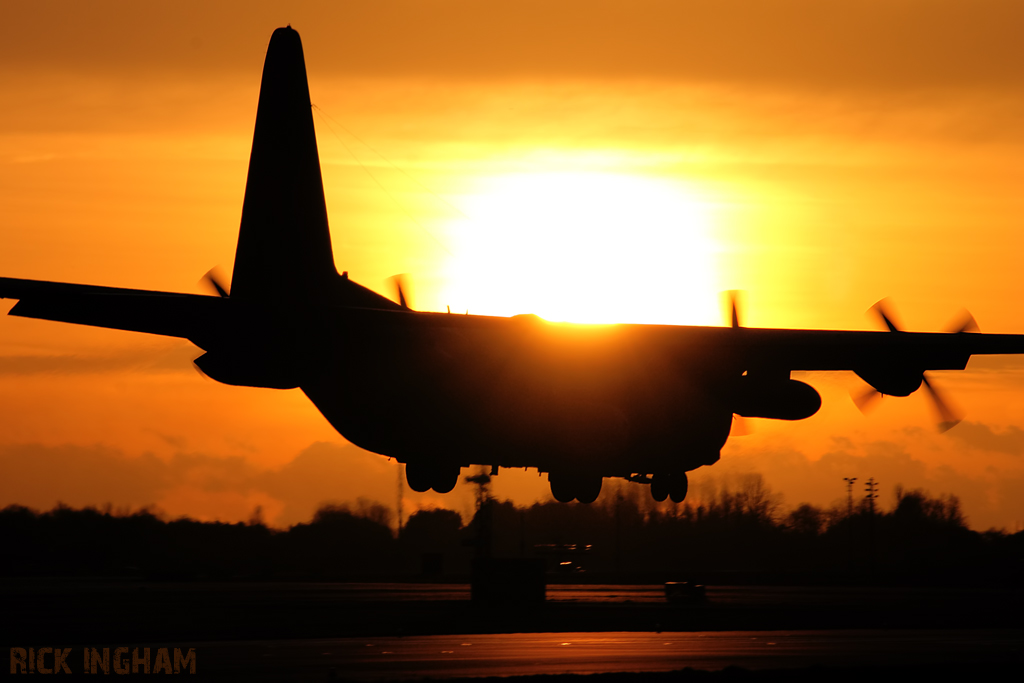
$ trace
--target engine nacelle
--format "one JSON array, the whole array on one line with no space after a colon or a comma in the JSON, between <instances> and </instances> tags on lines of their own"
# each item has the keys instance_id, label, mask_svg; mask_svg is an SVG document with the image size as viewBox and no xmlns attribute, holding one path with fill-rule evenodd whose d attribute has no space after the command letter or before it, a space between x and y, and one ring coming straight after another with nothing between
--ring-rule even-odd
<instances>
[{"instance_id":1,"label":"engine nacelle","mask_svg":"<svg viewBox=\"0 0 1024 683\"><path fill-rule=\"evenodd\" d=\"M821 397L813 387L805 383L791 379L763 379L744 375L739 380L733 412L744 417L754 417L785 420L796 420L805 419L815 414L821 407Z\"/></svg>"},{"instance_id":2,"label":"engine nacelle","mask_svg":"<svg viewBox=\"0 0 1024 683\"><path fill-rule=\"evenodd\" d=\"M899 397L908 396L919 388L922 384L924 371L912 369L908 370L904 367L875 367L855 369L855 373L876 390L882 394Z\"/></svg>"},{"instance_id":3,"label":"engine nacelle","mask_svg":"<svg viewBox=\"0 0 1024 683\"><path fill-rule=\"evenodd\" d=\"M300 384L299 373L294 363L268 360L269 356L254 354L224 353L205 353L193 362L206 375L217 381L228 385L283 389L297 388Z\"/></svg>"}]
</instances>

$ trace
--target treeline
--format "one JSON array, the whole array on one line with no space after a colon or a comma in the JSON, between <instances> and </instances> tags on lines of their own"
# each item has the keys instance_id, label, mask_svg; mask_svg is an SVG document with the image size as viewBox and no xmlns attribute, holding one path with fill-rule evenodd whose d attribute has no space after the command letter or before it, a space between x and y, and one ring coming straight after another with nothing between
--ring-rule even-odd
<instances>
[{"instance_id":1,"label":"treeline","mask_svg":"<svg viewBox=\"0 0 1024 683\"><path fill-rule=\"evenodd\" d=\"M955 496L933 497L923 491L898 491L894 507L882 512L864 504L826 508L805 504L785 513L760 478L753 477L734 489L724 487L698 503L656 505L636 486L623 487L592 505L544 503L523 507L489 498L482 485L479 511L467 525L455 511L440 509L420 511L410 516L398 535L390 526L393 512L381 505L363 501L351 506L323 506L310 523L283 530L270 529L256 516L248 523L212 523L183 519L167 521L146 510L128 514L60 506L42 514L16 505L0 511L0 537L6 557L0 568L5 575L133 576L161 580L289 579L302 580L466 579L475 556L546 558L551 576L570 581L603 580L659 581L680 578L719 583L755 581L827 582L889 580L904 583L965 580L981 577L987 582L1024 580L1024 533L977 532L968 528Z\"/></svg>"},{"instance_id":2,"label":"treeline","mask_svg":"<svg viewBox=\"0 0 1024 683\"><path fill-rule=\"evenodd\" d=\"M68 575L134 577L161 580L316 579L368 578L400 575L396 543L388 523L388 511L377 504L353 510L346 507L324 506L309 524L298 524L285 531L272 530L255 518L248 523L201 522L186 518L168 521L145 509L126 515L90 508L75 510L62 505L42 515L19 505L0 510L0 539L7 553L0 570L5 575L40 576Z\"/></svg>"},{"instance_id":3,"label":"treeline","mask_svg":"<svg viewBox=\"0 0 1024 683\"><path fill-rule=\"evenodd\" d=\"M786 512L759 476L750 476L733 488L723 487L700 502L658 506L637 487L623 487L616 496L606 497L591 506L542 504L520 509L507 502L492 502L493 546L499 556L515 556L519 550L546 546L570 572L578 566L588 573L690 578L707 582L783 581L818 582L889 580L904 583L937 581L954 582L980 576L986 581L1024 581L1024 533L978 532L969 529L956 496L933 496L922 490L905 491L897 487L895 505L888 511L873 509L867 501L824 508L805 503ZM470 528L479 524L479 513Z\"/></svg>"}]
</instances>

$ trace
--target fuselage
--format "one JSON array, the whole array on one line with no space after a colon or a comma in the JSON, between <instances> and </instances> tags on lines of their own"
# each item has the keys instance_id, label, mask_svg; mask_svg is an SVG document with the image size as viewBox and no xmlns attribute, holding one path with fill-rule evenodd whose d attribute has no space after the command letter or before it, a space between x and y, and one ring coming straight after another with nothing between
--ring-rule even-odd
<instances>
[{"instance_id":1,"label":"fuselage","mask_svg":"<svg viewBox=\"0 0 1024 683\"><path fill-rule=\"evenodd\" d=\"M315 375L302 381L303 390L343 436L361 447L406 462L443 460L458 465L482 464L509 467L536 467L543 471L575 469L611 477L658 471L685 471L714 462L730 431L732 412L726 389L742 371L712 354L682 352L677 343L658 343L655 327L642 334L633 326L555 324L528 315L511 319L424 313L373 314L374 323L368 325L359 311L349 311L330 326L330 342L319 351L327 354Z\"/></svg>"}]
</instances>

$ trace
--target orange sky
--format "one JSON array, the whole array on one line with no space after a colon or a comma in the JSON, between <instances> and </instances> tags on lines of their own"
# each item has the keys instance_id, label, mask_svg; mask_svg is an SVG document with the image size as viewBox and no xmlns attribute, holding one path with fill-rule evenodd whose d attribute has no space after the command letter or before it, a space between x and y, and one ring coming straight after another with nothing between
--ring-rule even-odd
<instances>
[{"instance_id":1,"label":"orange sky","mask_svg":"<svg viewBox=\"0 0 1024 683\"><path fill-rule=\"evenodd\" d=\"M966 306L986 331L1024 333L1019 271L1024 213L1024 51L1018 38L1024 7L1017 1L677 2L428 2L266 3L9 3L0 32L0 275L191 292L209 267L231 268L263 57L272 28L290 22L303 37L337 264L359 282L386 293L386 277L409 272L419 308L505 314L533 311L555 318L714 324L721 322L719 291L742 288L748 325L873 329L863 311L883 296L892 297L908 329L937 330ZM244 520L258 504L277 525L302 521L319 502L367 496L392 505L397 491L395 464L346 445L300 393L217 386L190 368L197 351L185 342L29 320L0 318L0 503L156 505L171 515ZM787 502L830 503L844 494L842 476L877 477L887 502L896 483L961 495L973 526L1018 528L1024 512L1024 361L976 358L969 370L937 377L969 421L940 437L923 396L887 400L867 418L858 413L847 395L862 386L851 374L809 376L826 401L821 413L797 425L759 421L754 435L731 439L718 466L693 474L695 492L740 472L760 471ZM546 481L532 473L506 472L496 480L496 493L526 502L547 496ZM469 514L469 491L407 497L407 508L443 504Z\"/></svg>"}]
</instances>

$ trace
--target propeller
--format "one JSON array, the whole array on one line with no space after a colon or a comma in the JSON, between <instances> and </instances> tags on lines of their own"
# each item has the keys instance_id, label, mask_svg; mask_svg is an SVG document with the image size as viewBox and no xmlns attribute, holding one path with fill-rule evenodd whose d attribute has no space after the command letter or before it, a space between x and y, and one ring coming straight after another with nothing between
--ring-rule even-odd
<instances>
[{"instance_id":1,"label":"propeller","mask_svg":"<svg viewBox=\"0 0 1024 683\"><path fill-rule=\"evenodd\" d=\"M963 419L959 412L952 409L949 403L942 394L932 383L925 374L922 379L924 386L932 400L933 404L940 416L938 427L939 432L943 433L955 426Z\"/></svg>"},{"instance_id":2,"label":"propeller","mask_svg":"<svg viewBox=\"0 0 1024 683\"><path fill-rule=\"evenodd\" d=\"M731 328L741 328L741 316L739 312L741 294L741 290L729 290L722 293L729 310L729 319Z\"/></svg>"},{"instance_id":3,"label":"propeller","mask_svg":"<svg viewBox=\"0 0 1024 683\"><path fill-rule=\"evenodd\" d=\"M928 372L923 372L922 382L940 419L938 425L939 432L945 432L955 426L963 419L960 413L952 407L945 395L929 379ZM948 333L969 333L981 331L978 324L970 313L964 309L946 329ZM901 332L901 326L896 323L887 299L881 299L868 310L879 317L890 332ZM884 395L872 386L862 392L850 396L863 414L876 405L878 400Z\"/></svg>"},{"instance_id":4,"label":"propeller","mask_svg":"<svg viewBox=\"0 0 1024 683\"><path fill-rule=\"evenodd\" d=\"M940 432L945 432L958 424L963 418L959 412L951 407L949 403L930 381L926 374L923 378L923 384L931 397L934 405L940 416L938 428ZM970 312L964 309L945 330L950 333L980 333L980 327Z\"/></svg>"},{"instance_id":5,"label":"propeller","mask_svg":"<svg viewBox=\"0 0 1024 683\"><path fill-rule=\"evenodd\" d=\"M886 326L890 332L897 332L901 331L900 326L894 322L894 318L887 302L888 298L883 298L874 304L869 310L879 317Z\"/></svg>"},{"instance_id":6,"label":"propeller","mask_svg":"<svg viewBox=\"0 0 1024 683\"><path fill-rule=\"evenodd\" d=\"M863 414L867 414L870 410L877 406L879 400L883 395L872 387L868 386L867 388L855 394L851 391L851 397L857 407Z\"/></svg>"},{"instance_id":7,"label":"propeller","mask_svg":"<svg viewBox=\"0 0 1024 683\"><path fill-rule=\"evenodd\" d=\"M741 321L741 315L739 311L741 294L741 290L728 290L723 293L724 302L728 310L728 317L731 328L736 329L742 328ZM734 413L731 426L730 436L747 436L754 433L754 423L749 419L741 415Z\"/></svg>"},{"instance_id":8,"label":"propeller","mask_svg":"<svg viewBox=\"0 0 1024 683\"><path fill-rule=\"evenodd\" d=\"M387 279L394 288L400 305L404 308L411 310L411 305L409 302L409 295L410 289L408 276L405 274L398 274Z\"/></svg>"},{"instance_id":9,"label":"propeller","mask_svg":"<svg viewBox=\"0 0 1024 683\"><path fill-rule=\"evenodd\" d=\"M980 328L973 316L964 308L953 321L946 327L945 331L949 333L976 333L980 332Z\"/></svg>"},{"instance_id":10,"label":"propeller","mask_svg":"<svg viewBox=\"0 0 1024 683\"><path fill-rule=\"evenodd\" d=\"M218 267L213 267L200 279L200 284L209 290L210 288L219 296L224 298L229 297L229 289Z\"/></svg>"}]
</instances>

